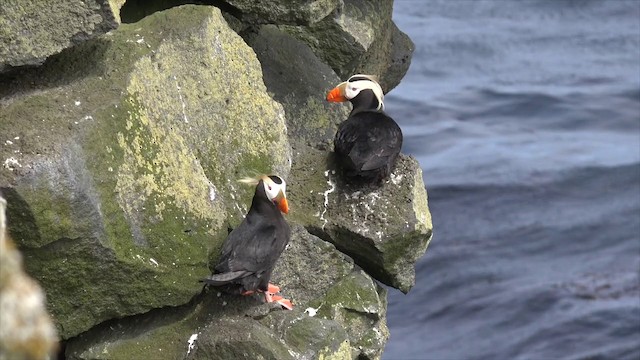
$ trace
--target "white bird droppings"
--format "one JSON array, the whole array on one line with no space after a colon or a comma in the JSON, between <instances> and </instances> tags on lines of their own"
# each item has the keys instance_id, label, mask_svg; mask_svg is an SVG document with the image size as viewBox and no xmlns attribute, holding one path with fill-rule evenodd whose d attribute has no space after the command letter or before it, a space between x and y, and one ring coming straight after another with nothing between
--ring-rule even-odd
<instances>
[{"instance_id":1,"label":"white bird droppings","mask_svg":"<svg viewBox=\"0 0 640 360\"><path fill-rule=\"evenodd\" d=\"M188 120L186 113L186 104L182 96L181 92L181 88L179 84L177 78L174 74L173 78L176 84L176 88L178 93L179 99L182 105L182 107L183 119L185 123L189 123Z\"/></svg>"},{"instance_id":2,"label":"white bird droppings","mask_svg":"<svg viewBox=\"0 0 640 360\"><path fill-rule=\"evenodd\" d=\"M158 267L159 264L158 263L155 259L151 258L149 260L151 263L157 267Z\"/></svg>"},{"instance_id":3,"label":"white bird droppings","mask_svg":"<svg viewBox=\"0 0 640 360\"><path fill-rule=\"evenodd\" d=\"M310 307L304 310L304 313L307 313L310 317L314 317L317 313L320 308L321 308L323 304L322 304L317 308Z\"/></svg>"},{"instance_id":4,"label":"white bird droppings","mask_svg":"<svg viewBox=\"0 0 640 360\"><path fill-rule=\"evenodd\" d=\"M304 313L307 313L310 317L314 317L317 313L321 306L317 308L314 308L310 307L304 310Z\"/></svg>"},{"instance_id":5,"label":"white bird droppings","mask_svg":"<svg viewBox=\"0 0 640 360\"><path fill-rule=\"evenodd\" d=\"M188 340L188 344L187 355L189 354L191 350L195 348L195 342L197 339L199 334L195 333L193 334L192 334Z\"/></svg>"},{"instance_id":6,"label":"white bird droppings","mask_svg":"<svg viewBox=\"0 0 640 360\"><path fill-rule=\"evenodd\" d=\"M209 198L212 203L215 200L216 196L216 189L214 185L210 180L208 185L209 187Z\"/></svg>"},{"instance_id":7,"label":"white bird droppings","mask_svg":"<svg viewBox=\"0 0 640 360\"><path fill-rule=\"evenodd\" d=\"M399 185L399 184L402 180L404 175L396 175L392 173L390 177L391 181L394 185Z\"/></svg>"},{"instance_id":8,"label":"white bird droppings","mask_svg":"<svg viewBox=\"0 0 640 360\"><path fill-rule=\"evenodd\" d=\"M13 171L18 168L20 167L21 169L22 165L18 162L18 160L12 157L8 158L3 162L3 167L11 171Z\"/></svg>"},{"instance_id":9,"label":"white bird droppings","mask_svg":"<svg viewBox=\"0 0 640 360\"><path fill-rule=\"evenodd\" d=\"M328 220L324 218L324 216L327 211L328 206L329 202L329 194L335 191L336 187L335 188L335 184L331 179L329 175L330 171L326 170L324 173L325 177L327 177L327 182L330 187L327 191L323 192L324 198L324 208L321 214L320 213L320 218L323 222L322 228L324 229L324 228L328 222Z\"/></svg>"}]
</instances>

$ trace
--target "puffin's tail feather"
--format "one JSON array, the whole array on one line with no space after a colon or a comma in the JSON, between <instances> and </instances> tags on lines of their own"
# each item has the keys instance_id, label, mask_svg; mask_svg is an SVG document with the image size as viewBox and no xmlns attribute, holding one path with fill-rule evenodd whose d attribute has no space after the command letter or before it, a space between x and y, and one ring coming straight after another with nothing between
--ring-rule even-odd
<instances>
[{"instance_id":1,"label":"puffin's tail feather","mask_svg":"<svg viewBox=\"0 0 640 360\"><path fill-rule=\"evenodd\" d=\"M246 271L242 271L241 271L227 272L229 273L214 274L205 279L201 279L200 281L210 285L217 286L227 284L235 280L244 277L249 273Z\"/></svg>"}]
</instances>

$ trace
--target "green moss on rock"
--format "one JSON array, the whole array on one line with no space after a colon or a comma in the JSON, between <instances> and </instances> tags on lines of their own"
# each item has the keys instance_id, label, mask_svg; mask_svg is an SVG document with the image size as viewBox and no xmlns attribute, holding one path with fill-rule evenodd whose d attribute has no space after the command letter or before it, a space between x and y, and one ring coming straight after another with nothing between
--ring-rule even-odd
<instances>
[{"instance_id":1,"label":"green moss on rock","mask_svg":"<svg viewBox=\"0 0 640 360\"><path fill-rule=\"evenodd\" d=\"M300 211L291 213L292 218L303 224L315 234L335 244L338 249L353 258L356 263L377 279L388 285L393 286L405 292L409 291L415 282L414 263L426 250L432 235L431 231L432 227L426 194L419 166L416 160L401 154L391 177L380 188L352 188L342 182L335 172L335 168L330 156L323 152L314 150L300 145L296 150L291 184L305 184L299 187L292 186L289 190L291 203L299 205Z\"/></svg>"},{"instance_id":2,"label":"green moss on rock","mask_svg":"<svg viewBox=\"0 0 640 360\"><path fill-rule=\"evenodd\" d=\"M386 310L386 291L378 286L371 278L361 271L354 271L328 290L323 298L313 301L309 306L317 310L317 317L333 320L344 325L352 348L352 357L380 358L389 335L385 320Z\"/></svg>"},{"instance_id":3,"label":"green moss on rock","mask_svg":"<svg viewBox=\"0 0 640 360\"><path fill-rule=\"evenodd\" d=\"M384 316L386 308L385 291L377 286L371 278L359 270L353 270L353 261L336 250L334 246L308 233L300 226L294 226L291 242L277 265L273 279L281 288L282 295L292 299L296 308L290 312L275 306L262 303L262 296L249 297L219 293L218 289L210 287L187 304L173 308L163 308L102 324L69 341L67 345L67 359L137 358L143 355L153 358L221 359L237 358L244 359L297 359L301 358L350 359L360 356L378 359L387 336ZM190 350L187 341L196 337ZM312 309L317 309L318 314L313 314Z\"/></svg>"},{"instance_id":4,"label":"green moss on rock","mask_svg":"<svg viewBox=\"0 0 640 360\"><path fill-rule=\"evenodd\" d=\"M337 351L333 352L327 351L320 353L318 360L345 360L352 359L352 349L350 344L348 340L345 340L340 346Z\"/></svg>"},{"instance_id":5,"label":"green moss on rock","mask_svg":"<svg viewBox=\"0 0 640 360\"><path fill-rule=\"evenodd\" d=\"M136 24L124 25L102 38L91 40L48 60L41 68L21 71L22 80L2 90L15 95L0 110L0 131L22 139L11 148L0 147L1 160L13 155L22 167L0 169L2 184L12 196L9 214L12 233L25 252L30 273L43 280L50 306L63 338L69 338L105 320L140 313L154 308L184 304L202 289L197 280L208 274L209 251L217 254L227 231L227 224L239 222L253 194L253 189L235 183L236 178L275 171L286 177L289 170L290 154L283 108L270 98L262 81L260 64L251 49L227 25L217 8L200 6L183 6L147 17ZM33 79L33 88L24 85Z\"/></svg>"},{"instance_id":6,"label":"green moss on rock","mask_svg":"<svg viewBox=\"0 0 640 360\"><path fill-rule=\"evenodd\" d=\"M34 65L40 64L49 56L55 54L68 47L116 28L118 24L114 10L109 6L101 6L101 1L62 0L56 2L54 7L51 3L35 0L26 1L10 1L4 2L0 11L0 72L12 66Z\"/></svg>"},{"instance_id":7,"label":"green moss on rock","mask_svg":"<svg viewBox=\"0 0 640 360\"><path fill-rule=\"evenodd\" d=\"M348 117L349 106L336 106L325 101L326 92L340 82L334 71L317 57L308 45L274 26L267 25L259 27L256 31L246 31L242 33L243 37L256 53L262 65L265 83L269 92L273 93L274 99L282 103L286 113L288 133L293 144L306 144L325 149L330 148L338 124Z\"/></svg>"},{"instance_id":8,"label":"green moss on rock","mask_svg":"<svg viewBox=\"0 0 640 360\"><path fill-rule=\"evenodd\" d=\"M307 24L316 22L328 15L333 10L338 6L339 0L281 0L265 1L243 0L227 0L227 2L242 12L242 20L253 24L260 23L270 23L281 24L285 23L296 24Z\"/></svg>"}]
</instances>

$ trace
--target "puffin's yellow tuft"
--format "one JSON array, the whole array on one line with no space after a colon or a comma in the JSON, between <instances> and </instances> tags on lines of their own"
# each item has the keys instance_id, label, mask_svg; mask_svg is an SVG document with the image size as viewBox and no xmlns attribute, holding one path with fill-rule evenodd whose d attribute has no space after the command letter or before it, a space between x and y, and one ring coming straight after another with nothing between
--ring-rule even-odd
<instances>
[{"instance_id":1,"label":"puffin's yellow tuft","mask_svg":"<svg viewBox=\"0 0 640 360\"><path fill-rule=\"evenodd\" d=\"M244 177L236 181L247 185L256 186L259 182L259 181L265 177L267 175L259 175L255 177Z\"/></svg>"},{"instance_id":2,"label":"puffin's yellow tuft","mask_svg":"<svg viewBox=\"0 0 640 360\"><path fill-rule=\"evenodd\" d=\"M352 81L353 78L360 77L368 79L377 83L379 83L379 77L376 75L358 74L354 74L356 75L352 75L349 79L349 81Z\"/></svg>"}]
</instances>

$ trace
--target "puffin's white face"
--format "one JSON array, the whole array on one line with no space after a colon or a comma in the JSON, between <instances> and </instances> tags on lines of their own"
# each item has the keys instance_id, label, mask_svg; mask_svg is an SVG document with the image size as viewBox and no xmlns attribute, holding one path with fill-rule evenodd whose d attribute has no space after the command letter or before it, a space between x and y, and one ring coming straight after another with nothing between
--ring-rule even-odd
<instances>
[{"instance_id":1,"label":"puffin's white face","mask_svg":"<svg viewBox=\"0 0 640 360\"><path fill-rule=\"evenodd\" d=\"M288 203L286 197L286 184L284 180L278 176L274 175L264 176L262 177L264 189L267 196L271 201L275 203L280 210L284 213L288 213Z\"/></svg>"},{"instance_id":2,"label":"puffin's white face","mask_svg":"<svg viewBox=\"0 0 640 360\"><path fill-rule=\"evenodd\" d=\"M384 95L381 87L377 82L376 77L369 75L357 74L350 77L348 81L341 83L328 94L327 100L337 102L350 100L354 98L362 91L366 89L372 90L378 101L378 105L377 110L384 110L384 102L383 104Z\"/></svg>"}]
</instances>

